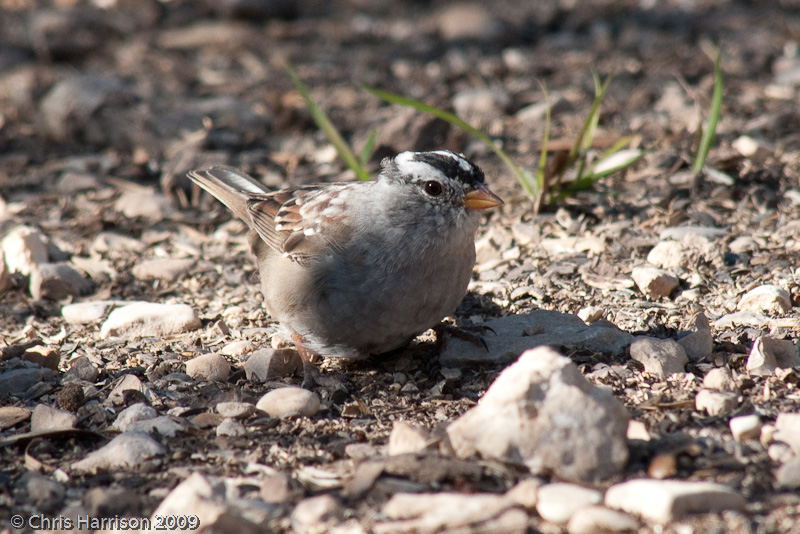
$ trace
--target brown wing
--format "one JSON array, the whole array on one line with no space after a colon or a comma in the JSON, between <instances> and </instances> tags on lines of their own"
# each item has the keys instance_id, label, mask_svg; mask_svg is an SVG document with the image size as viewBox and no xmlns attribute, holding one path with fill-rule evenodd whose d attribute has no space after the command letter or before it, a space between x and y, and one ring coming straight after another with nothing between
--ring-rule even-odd
<instances>
[{"instance_id":1,"label":"brown wing","mask_svg":"<svg viewBox=\"0 0 800 534\"><path fill-rule=\"evenodd\" d=\"M329 201L340 191L342 186L336 184L327 186L323 193L317 186L308 186L283 190L265 195L251 195L247 205L247 210L252 222L253 228L271 248L297 262L304 263L316 254L322 244L335 244L342 224L333 224L330 218L323 213L330 205Z\"/></svg>"}]
</instances>

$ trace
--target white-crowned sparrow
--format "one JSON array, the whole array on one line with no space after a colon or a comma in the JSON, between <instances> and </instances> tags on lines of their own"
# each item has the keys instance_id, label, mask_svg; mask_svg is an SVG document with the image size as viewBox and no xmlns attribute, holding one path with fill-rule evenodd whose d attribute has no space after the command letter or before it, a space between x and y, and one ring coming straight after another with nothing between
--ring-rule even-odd
<instances>
[{"instance_id":1,"label":"white-crowned sparrow","mask_svg":"<svg viewBox=\"0 0 800 534\"><path fill-rule=\"evenodd\" d=\"M258 261L265 303L269 314L279 322L293 340L304 362L305 384L317 378L316 370L309 362L309 352L328 357L361 358L397 349L453 312L465 295L475 261L474 241L480 218L478 211L504 204L485 184L482 170L459 154L444 150L431 152L405 152L382 161L382 171L376 181L311 185L270 192L250 177L233 168L219 166L187 173L191 179L227 206L252 229L248 238Z\"/></svg>"}]
</instances>

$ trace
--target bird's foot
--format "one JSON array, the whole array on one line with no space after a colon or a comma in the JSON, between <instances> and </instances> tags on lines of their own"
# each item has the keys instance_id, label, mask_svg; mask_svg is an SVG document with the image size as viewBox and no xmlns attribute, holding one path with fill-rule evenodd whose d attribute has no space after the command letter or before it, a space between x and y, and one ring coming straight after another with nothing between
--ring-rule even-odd
<instances>
[{"instance_id":1,"label":"bird's foot","mask_svg":"<svg viewBox=\"0 0 800 534\"><path fill-rule=\"evenodd\" d=\"M495 334L497 333L490 327L482 324L459 327L443 323L441 323L434 328L436 333L437 339L443 341L445 333L451 335L452 337L466 341L483 348L488 352L489 348L483 336L488 332Z\"/></svg>"},{"instance_id":2,"label":"bird's foot","mask_svg":"<svg viewBox=\"0 0 800 534\"><path fill-rule=\"evenodd\" d=\"M313 356L304 345L302 337L299 334L293 333L292 338L303 365L303 381L301 385L304 389L312 389L317 386L333 390L339 389L347 392L349 380L345 377L341 375L322 373L311 360Z\"/></svg>"}]
</instances>

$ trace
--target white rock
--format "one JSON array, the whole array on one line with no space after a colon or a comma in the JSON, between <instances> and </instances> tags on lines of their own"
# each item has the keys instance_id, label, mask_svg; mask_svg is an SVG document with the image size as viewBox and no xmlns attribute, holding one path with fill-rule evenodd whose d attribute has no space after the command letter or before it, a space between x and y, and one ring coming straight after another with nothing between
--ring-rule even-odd
<instances>
[{"instance_id":1,"label":"white rock","mask_svg":"<svg viewBox=\"0 0 800 534\"><path fill-rule=\"evenodd\" d=\"M630 347L631 358L643 364L647 372L662 380L673 374L684 373L684 367L688 362L688 358L683 347L672 339L660 339L644 336L638 336L633 342Z\"/></svg>"},{"instance_id":2,"label":"white rock","mask_svg":"<svg viewBox=\"0 0 800 534\"><path fill-rule=\"evenodd\" d=\"M124 403L125 391L137 391L143 393L147 399L152 393L135 374L125 374L122 378L114 387L107 397L109 401L116 405Z\"/></svg>"},{"instance_id":3,"label":"white rock","mask_svg":"<svg viewBox=\"0 0 800 534\"><path fill-rule=\"evenodd\" d=\"M728 230L705 226L680 226L663 229L659 236L660 240L666 240L670 239L678 241L682 240L688 236L693 236L708 240L714 240L718 238L724 237L729 233Z\"/></svg>"},{"instance_id":4,"label":"white rock","mask_svg":"<svg viewBox=\"0 0 800 534\"><path fill-rule=\"evenodd\" d=\"M775 431L772 438L776 441L783 442L790 446L795 455L800 456L800 413L780 413L776 419L775 426Z\"/></svg>"},{"instance_id":5,"label":"white rock","mask_svg":"<svg viewBox=\"0 0 800 534\"><path fill-rule=\"evenodd\" d=\"M599 534L597 533L609 534L631 532L636 531L640 526L639 521L627 513L611 509L601 506L588 506L580 509L575 512L570 519L567 525L567 532L570 534Z\"/></svg>"},{"instance_id":6,"label":"white rock","mask_svg":"<svg viewBox=\"0 0 800 534\"><path fill-rule=\"evenodd\" d=\"M746 501L742 495L726 486L713 483L671 480L636 479L615 485L608 489L605 496L605 505L611 508L620 509L656 523L663 524L682 519L693 513L713 513L728 509L739 510L744 508Z\"/></svg>"},{"instance_id":7,"label":"white rock","mask_svg":"<svg viewBox=\"0 0 800 534\"><path fill-rule=\"evenodd\" d=\"M486 494L469 494L441 492L421 494L398 493L392 496L382 509L382 515L396 521L376 524L375 532L393 533L408 532L432 533L437 532L447 532L454 528L458 532L486 532L523 533L527 531L527 514L521 510L512 508L516 504L502 495ZM470 524L481 528L470 530ZM511 516L505 515L511 511L518 512Z\"/></svg>"},{"instance_id":8,"label":"white rock","mask_svg":"<svg viewBox=\"0 0 800 534\"><path fill-rule=\"evenodd\" d=\"M567 523L576 511L587 506L602 503L602 495L599 491L568 483L552 483L540 487L537 496L536 510L543 519L555 523Z\"/></svg>"},{"instance_id":9,"label":"white rock","mask_svg":"<svg viewBox=\"0 0 800 534\"><path fill-rule=\"evenodd\" d=\"M111 232L101 232L94 240L90 248L91 251L99 255L106 256L114 256L127 253L143 253L146 249L146 245L141 241L124 235Z\"/></svg>"},{"instance_id":10,"label":"white rock","mask_svg":"<svg viewBox=\"0 0 800 534\"><path fill-rule=\"evenodd\" d=\"M672 241L661 241L651 249L646 258L648 263L667 269L674 269L680 267L684 262L684 257L688 255L687 247L680 242Z\"/></svg>"},{"instance_id":11,"label":"white rock","mask_svg":"<svg viewBox=\"0 0 800 534\"><path fill-rule=\"evenodd\" d=\"M253 344L248 340L237 340L227 344L221 348L220 353L226 356L238 357L250 352L253 350Z\"/></svg>"},{"instance_id":12,"label":"white rock","mask_svg":"<svg viewBox=\"0 0 800 534\"><path fill-rule=\"evenodd\" d=\"M2 248L0 248L0 295L2 295L8 288L10 284L10 275L11 273L5 261L5 254Z\"/></svg>"},{"instance_id":13,"label":"white rock","mask_svg":"<svg viewBox=\"0 0 800 534\"><path fill-rule=\"evenodd\" d=\"M26 276L30 275L38 264L46 263L49 257L46 237L39 231L27 226L18 226L10 231L3 239L1 245L3 250L6 264L11 273L16 272Z\"/></svg>"},{"instance_id":14,"label":"white rock","mask_svg":"<svg viewBox=\"0 0 800 534\"><path fill-rule=\"evenodd\" d=\"M760 375L773 374L775 370L779 368L786 369L800 367L800 357L797 346L790 340L779 339L768 336L760 336L754 343L748 358L746 365L747 370L753 374Z\"/></svg>"},{"instance_id":15,"label":"white rock","mask_svg":"<svg viewBox=\"0 0 800 534\"><path fill-rule=\"evenodd\" d=\"M98 322L103 319L108 311L112 306L129 304L124 302L107 300L109 301L93 301L68 304L62 307L61 312L63 319L69 324L88 324Z\"/></svg>"},{"instance_id":16,"label":"white rock","mask_svg":"<svg viewBox=\"0 0 800 534\"><path fill-rule=\"evenodd\" d=\"M702 389L696 394L695 401L695 406L698 411L705 411L712 416L729 413L735 409L738 403L738 395L734 393L706 389Z\"/></svg>"},{"instance_id":17,"label":"white rock","mask_svg":"<svg viewBox=\"0 0 800 534\"><path fill-rule=\"evenodd\" d=\"M225 418L216 428L216 436L227 436L236 437L244 435L247 433L246 428L237 420L229 418Z\"/></svg>"},{"instance_id":18,"label":"white rock","mask_svg":"<svg viewBox=\"0 0 800 534\"><path fill-rule=\"evenodd\" d=\"M209 353L194 358L185 362L186 369L186 373L193 378L198 379L203 379L215 381L223 381L227 380L231 369L230 365L222 355L217 353Z\"/></svg>"},{"instance_id":19,"label":"white rock","mask_svg":"<svg viewBox=\"0 0 800 534\"><path fill-rule=\"evenodd\" d=\"M199 328L201 323L194 311L190 306L183 304L137 303L118 308L111 312L101 328L101 337L124 336L131 337L142 336L159 337L186 332Z\"/></svg>"},{"instance_id":20,"label":"white rock","mask_svg":"<svg viewBox=\"0 0 800 534\"><path fill-rule=\"evenodd\" d=\"M759 438L762 426L761 420L758 415L752 414L754 415L749 415L734 417L729 421L729 427L733 436L736 441L744 441Z\"/></svg>"},{"instance_id":21,"label":"white rock","mask_svg":"<svg viewBox=\"0 0 800 534\"><path fill-rule=\"evenodd\" d=\"M625 465L628 455L626 436L628 416L624 407L611 393L589 383L569 359L548 348L539 348L523 353L516 362L504 370L485 393L479 404L448 426L447 433L457 455L464 458L477 453L485 457L524 463L533 474L549 473L564 480L579 482L600 480L616 475Z\"/></svg>"},{"instance_id":22,"label":"white rock","mask_svg":"<svg viewBox=\"0 0 800 534\"><path fill-rule=\"evenodd\" d=\"M169 417L164 415L150 419L140 420L131 422L127 427L129 432L142 432L148 434L152 434L156 433L162 436L173 437L179 433L184 431L184 427Z\"/></svg>"},{"instance_id":23,"label":"white rock","mask_svg":"<svg viewBox=\"0 0 800 534\"><path fill-rule=\"evenodd\" d=\"M120 196L115 204L115 209L124 215L129 218L141 218L153 222L159 222L171 215L174 210L169 200L166 196L153 192L124 191Z\"/></svg>"},{"instance_id":24,"label":"white rock","mask_svg":"<svg viewBox=\"0 0 800 534\"><path fill-rule=\"evenodd\" d=\"M77 415L71 412L55 408L42 404L38 404L34 409L31 416L31 431L34 432L59 430L75 428L78 419Z\"/></svg>"},{"instance_id":25,"label":"white rock","mask_svg":"<svg viewBox=\"0 0 800 534\"><path fill-rule=\"evenodd\" d=\"M652 267L635 267L632 272L632 277L640 291L646 295L651 299L658 299L664 297L669 297L672 293L679 285L679 281L677 277L665 270Z\"/></svg>"},{"instance_id":26,"label":"white rock","mask_svg":"<svg viewBox=\"0 0 800 534\"><path fill-rule=\"evenodd\" d=\"M429 432L425 429L408 423L404 421L395 421L393 425L389 440L387 452L389 456L411 453L422 452L430 443L430 439Z\"/></svg>"},{"instance_id":27,"label":"white rock","mask_svg":"<svg viewBox=\"0 0 800 534\"><path fill-rule=\"evenodd\" d=\"M172 281L177 279L182 275L189 271L195 264L195 260L190 258L157 258L138 262L132 269L132 273L135 278L146 281L153 280L159 280Z\"/></svg>"},{"instance_id":28,"label":"white rock","mask_svg":"<svg viewBox=\"0 0 800 534\"><path fill-rule=\"evenodd\" d=\"M779 286L773 285L763 285L755 288L744 294L737 305L737 309L741 311L762 312L767 314L780 316L792 310L791 297L787 291Z\"/></svg>"},{"instance_id":29,"label":"white rock","mask_svg":"<svg viewBox=\"0 0 800 534\"><path fill-rule=\"evenodd\" d=\"M643 422L635 420L630 420L628 426L626 436L628 440L650 441L651 436L646 426Z\"/></svg>"},{"instance_id":30,"label":"white rock","mask_svg":"<svg viewBox=\"0 0 800 534\"><path fill-rule=\"evenodd\" d=\"M724 367L714 368L708 371L703 380L703 388L716 390L719 391L737 391L737 387L732 375L730 368L726 366Z\"/></svg>"},{"instance_id":31,"label":"white rock","mask_svg":"<svg viewBox=\"0 0 800 534\"><path fill-rule=\"evenodd\" d=\"M229 492L234 493L235 489L213 478L195 472L188 477L175 487L159 505L154 512L152 517L179 516L197 518L197 529L206 532L223 532L243 534L254 534L264 531L263 527L259 527L246 519L241 514L225 496ZM238 501L243 506L249 506L251 515L259 516L259 504L264 507L264 501L250 499L230 499L234 502Z\"/></svg>"},{"instance_id":32,"label":"white rock","mask_svg":"<svg viewBox=\"0 0 800 534\"><path fill-rule=\"evenodd\" d=\"M320 400L318 396L312 392L298 387L284 387L273 390L262 396L255 407L265 412L272 417L279 418L302 417L310 417L316 414L320 406Z\"/></svg>"},{"instance_id":33,"label":"white rock","mask_svg":"<svg viewBox=\"0 0 800 534\"><path fill-rule=\"evenodd\" d=\"M795 456L787 461L777 469L775 476L775 480L777 488L793 490L800 488L800 456Z\"/></svg>"},{"instance_id":34,"label":"white rock","mask_svg":"<svg viewBox=\"0 0 800 534\"><path fill-rule=\"evenodd\" d=\"M221 402L216 405L216 411L225 418L244 419L255 413L256 409L254 405L244 402Z\"/></svg>"},{"instance_id":35,"label":"white rock","mask_svg":"<svg viewBox=\"0 0 800 534\"><path fill-rule=\"evenodd\" d=\"M72 469L77 472L95 473L100 470L107 470L112 471L126 469L141 469L155 457L165 454L166 449L148 435L140 432L130 432L120 434L103 447L91 453L81 460L72 464Z\"/></svg>"},{"instance_id":36,"label":"white rock","mask_svg":"<svg viewBox=\"0 0 800 534\"><path fill-rule=\"evenodd\" d=\"M291 521L292 531L298 534L314 534L324 532L330 532L334 526L343 521L344 515L344 509L337 499L330 495L321 495L304 499L297 504L291 514Z\"/></svg>"},{"instance_id":37,"label":"white rock","mask_svg":"<svg viewBox=\"0 0 800 534\"><path fill-rule=\"evenodd\" d=\"M158 414L157 411L144 403L136 403L120 412L111 427L122 432L128 431L133 422L157 418Z\"/></svg>"},{"instance_id":38,"label":"white rock","mask_svg":"<svg viewBox=\"0 0 800 534\"><path fill-rule=\"evenodd\" d=\"M510 500L519 505L527 509L532 510L536 507L538 496L538 490L544 483L541 478L534 477L530 477L522 480L506 492L505 496Z\"/></svg>"}]
</instances>

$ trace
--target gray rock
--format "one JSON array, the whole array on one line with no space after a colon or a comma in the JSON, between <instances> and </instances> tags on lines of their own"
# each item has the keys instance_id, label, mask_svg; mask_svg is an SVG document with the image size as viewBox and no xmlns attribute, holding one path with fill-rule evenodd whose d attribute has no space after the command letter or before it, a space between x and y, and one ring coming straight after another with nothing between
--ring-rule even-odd
<instances>
[{"instance_id":1,"label":"gray rock","mask_svg":"<svg viewBox=\"0 0 800 534\"><path fill-rule=\"evenodd\" d=\"M637 531L640 526L639 521L630 515L626 513L601 506L588 506L580 509L575 512L570 519L567 525L567 532L570 534L599 534L597 533L609 534L631 532Z\"/></svg>"},{"instance_id":2,"label":"gray rock","mask_svg":"<svg viewBox=\"0 0 800 534\"><path fill-rule=\"evenodd\" d=\"M52 513L62 506L66 495L65 487L60 483L36 472L30 471L21 477L21 478L30 501L43 510Z\"/></svg>"},{"instance_id":3,"label":"gray rock","mask_svg":"<svg viewBox=\"0 0 800 534\"><path fill-rule=\"evenodd\" d=\"M742 510L746 503L745 498L739 493L724 485L713 483L689 481L667 480L636 479L615 485L608 489L605 496L605 503L608 507L623 510L659 524L663 524L683 519L692 513L712 513L727 510Z\"/></svg>"},{"instance_id":4,"label":"gray rock","mask_svg":"<svg viewBox=\"0 0 800 534\"><path fill-rule=\"evenodd\" d=\"M115 79L105 78L90 74L72 76L57 83L42 98L40 102L40 115L44 120L44 125L48 134L57 140L63 141L86 133L95 111L116 94L122 94L123 86L121 82Z\"/></svg>"},{"instance_id":5,"label":"gray rock","mask_svg":"<svg viewBox=\"0 0 800 534\"><path fill-rule=\"evenodd\" d=\"M511 315L491 320L481 325L490 328L482 337L489 350L481 345L449 335L445 337L444 347L440 356L440 362L443 367L455 367L475 363L504 363L516 360L519 354L529 349L541 346L563 347L566 351L575 349L614 354L620 354L634 338L628 333L622 331L607 321L598 321L588 326L576 315L544 310L537 310L527 314Z\"/></svg>"},{"instance_id":6,"label":"gray rock","mask_svg":"<svg viewBox=\"0 0 800 534\"><path fill-rule=\"evenodd\" d=\"M253 352L243 366L248 380L257 380L263 382L277 378L281 378L291 376L302 371L302 362L298 354L295 350L287 349L278 349L264 348Z\"/></svg>"},{"instance_id":7,"label":"gray rock","mask_svg":"<svg viewBox=\"0 0 800 534\"><path fill-rule=\"evenodd\" d=\"M225 436L236 437L244 435L248 432L242 423L234 419L226 418L216 427L216 436Z\"/></svg>"},{"instance_id":8,"label":"gray rock","mask_svg":"<svg viewBox=\"0 0 800 534\"><path fill-rule=\"evenodd\" d=\"M777 368L787 369L800 367L800 357L797 346L790 340L779 339L768 336L760 336L754 343L750 353L746 364L746 368L751 374L760 375L764 375L773 374Z\"/></svg>"},{"instance_id":9,"label":"gray rock","mask_svg":"<svg viewBox=\"0 0 800 534\"><path fill-rule=\"evenodd\" d=\"M700 312L692 317L688 325L689 333L678 339L678 343L683 347L690 362L698 362L711 355L713 348L713 337L708 319L704 313Z\"/></svg>"},{"instance_id":10,"label":"gray rock","mask_svg":"<svg viewBox=\"0 0 800 534\"><path fill-rule=\"evenodd\" d=\"M102 338L121 336L131 337L142 336L159 337L186 332L199 328L201 324L200 320L191 307L185 304L166 304L138 302L113 310L102 326L100 333Z\"/></svg>"},{"instance_id":11,"label":"gray rock","mask_svg":"<svg viewBox=\"0 0 800 534\"><path fill-rule=\"evenodd\" d=\"M161 280L170 281L175 280L190 270L195 265L195 260L190 258L156 258L139 262L132 269L132 273L135 278L146 281L155 280Z\"/></svg>"},{"instance_id":12,"label":"gray rock","mask_svg":"<svg viewBox=\"0 0 800 534\"><path fill-rule=\"evenodd\" d=\"M683 347L672 339L658 339L645 336L636 338L630 346L630 352L631 358L643 364L647 372L662 380L673 374L683 373L688 360L687 356Z\"/></svg>"},{"instance_id":13,"label":"gray rock","mask_svg":"<svg viewBox=\"0 0 800 534\"><path fill-rule=\"evenodd\" d=\"M216 381L225 381L230 374L231 366L221 354L215 353L209 353L194 358L186 362L186 373L194 379L202 379Z\"/></svg>"},{"instance_id":14,"label":"gray rock","mask_svg":"<svg viewBox=\"0 0 800 534\"><path fill-rule=\"evenodd\" d=\"M543 519L555 523L567 523L578 510L587 506L602 503L602 495L599 491L568 483L551 483L538 488L536 510Z\"/></svg>"},{"instance_id":15,"label":"gray rock","mask_svg":"<svg viewBox=\"0 0 800 534\"><path fill-rule=\"evenodd\" d=\"M254 405L244 402L221 402L216 405L216 411L225 418L244 419L255 413L256 409Z\"/></svg>"},{"instance_id":16,"label":"gray rock","mask_svg":"<svg viewBox=\"0 0 800 534\"><path fill-rule=\"evenodd\" d=\"M135 403L118 414L112 426L112 428L119 430L121 432L132 430L131 426L134 422L157 418L158 414L154 408L143 403Z\"/></svg>"},{"instance_id":17,"label":"gray rock","mask_svg":"<svg viewBox=\"0 0 800 534\"><path fill-rule=\"evenodd\" d=\"M102 448L91 453L81 460L72 464L72 469L77 472L95 473L102 470L112 471L121 470L142 469L150 463L152 459L165 454L166 449L147 434L139 432L129 432L120 434Z\"/></svg>"},{"instance_id":18,"label":"gray rock","mask_svg":"<svg viewBox=\"0 0 800 534\"><path fill-rule=\"evenodd\" d=\"M55 189L60 193L71 194L87 190L95 190L100 188L102 184L96 176L90 174L80 173L72 171L66 171L56 180Z\"/></svg>"},{"instance_id":19,"label":"gray rock","mask_svg":"<svg viewBox=\"0 0 800 534\"><path fill-rule=\"evenodd\" d=\"M547 473L567 481L582 482L606 479L619 473L627 461L628 453L626 436L628 415L621 403L609 392L590 384L570 360L547 348L539 348L523 353L517 362L506 368L485 393L480 403L447 427L447 433L457 456L464 458L479 454L484 457L525 464L533 474Z\"/></svg>"},{"instance_id":20,"label":"gray rock","mask_svg":"<svg viewBox=\"0 0 800 534\"><path fill-rule=\"evenodd\" d=\"M163 415L158 417L130 422L127 426L127 432L141 432L149 434L156 433L163 436L172 437L185 430L183 426L170 418L169 416Z\"/></svg>"},{"instance_id":21,"label":"gray rock","mask_svg":"<svg viewBox=\"0 0 800 534\"><path fill-rule=\"evenodd\" d=\"M152 393L142 382L136 375L130 374L125 374L108 395L108 401L116 405L124 404L125 391L137 391L143 394L146 398L152 395Z\"/></svg>"},{"instance_id":22,"label":"gray rock","mask_svg":"<svg viewBox=\"0 0 800 534\"><path fill-rule=\"evenodd\" d=\"M702 389L696 394L695 401L695 406L698 411L706 411L709 415L713 416L730 413L735 409L738 404L738 394L736 393L706 389Z\"/></svg>"},{"instance_id":23,"label":"gray rock","mask_svg":"<svg viewBox=\"0 0 800 534\"><path fill-rule=\"evenodd\" d=\"M34 408L31 418L31 431L36 432L69 429L75 428L78 419L77 415L71 412L51 407L43 404L39 404Z\"/></svg>"},{"instance_id":24,"label":"gray rock","mask_svg":"<svg viewBox=\"0 0 800 534\"><path fill-rule=\"evenodd\" d=\"M646 295L651 299L668 298L679 285L679 281L677 277L665 270L652 267L635 267L632 272L632 277L640 291Z\"/></svg>"},{"instance_id":25,"label":"gray rock","mask_svg":"<svg viewBox=\"0 0 800 534\"><path fill-rule=\"evenodd\" d=\"M66 373L66 378L74 380L78 380L93 383L99 378L99 369L90 361L88 357L82 356L70 362L70 367Z\"/></svg>"},{"instance_id":26,"label":"gray rock","mask_svg":"<svg viewBox=\"0 0 800 534\"><path fill-rule=\"evenodd\" d=\"M53 372L49 369L36 367L32 368L23 368L6 371L0 374L0 396L5 395L19 396L23 394L32 386L36 384L47 380L54 376Z\"/></svg>"},{"instance_id":27,"label":"gray rock","mask_svg":"<svg viewBox=\"0 0 800 534\"><path fill-rule=\"evenodd\" d=\"M31 272L29 290L34 299L59 300L72 296L79 296L91 292L94 288L94 282L86 278L67 263L41 263Z\"/></svg>"},{"instance_id":28,"label":"gray rock","mask_svg":"<svg viewBox=\"0 0 800 534\"><path fill-rule=\"evenodd\" d=\"M310 417L316 414L320 406L320 398L314 393L298 387L284 387L273 390L262 396L255 407L265 412L270 416L277 418Z\"/></svg>"}]
</instances>

